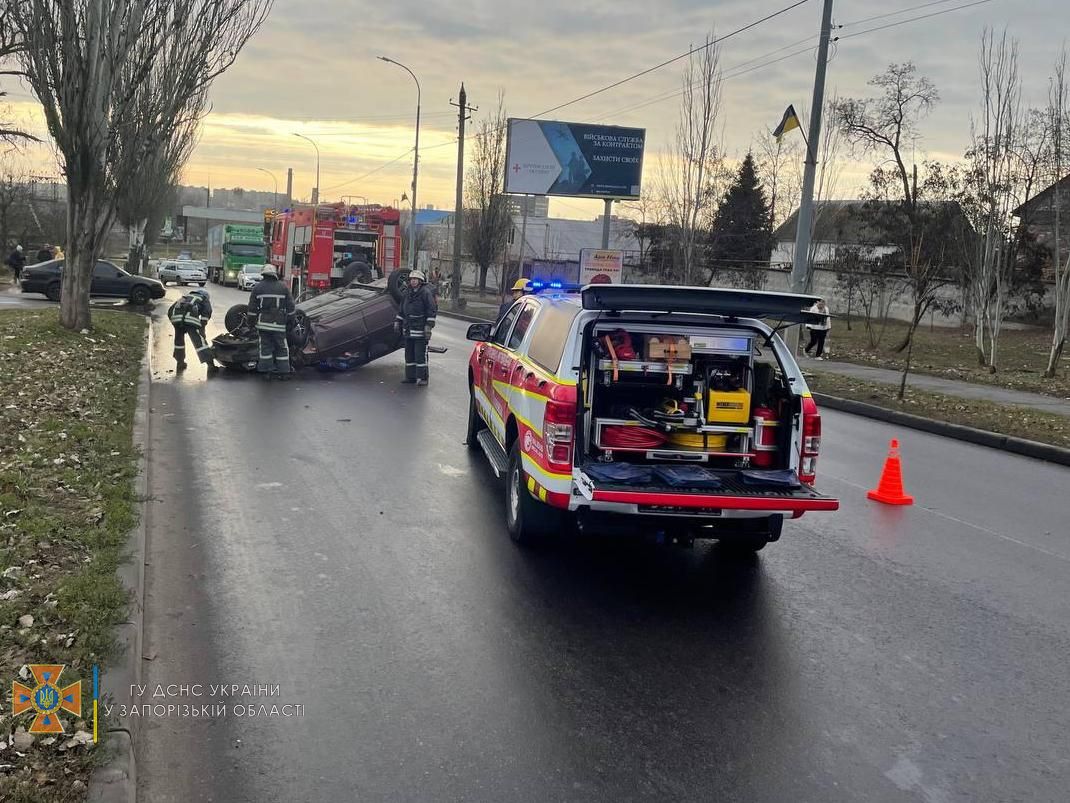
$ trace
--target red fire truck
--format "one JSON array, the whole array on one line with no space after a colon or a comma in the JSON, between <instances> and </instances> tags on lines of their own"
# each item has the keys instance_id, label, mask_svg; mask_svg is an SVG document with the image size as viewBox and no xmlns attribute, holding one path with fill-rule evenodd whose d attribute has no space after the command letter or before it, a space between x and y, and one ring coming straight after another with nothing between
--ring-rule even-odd
<instances>
[{"instance_id":1,"label":"red fire truck","mask_svg":"<svg viewBox=\"0 0 1070 803\"><path fill-rule=\"evenodd\" d=\"M400 212L396 209L377 205L359 206L337 203L297 206L265 218L265 229L268 233L270 261L278 268L281 278L288 282L295 294L306 290L320 291L340 284L344 266L358 253L363 253L369 263L385 275L401 266Z\"/></svg>"}]
</instances>

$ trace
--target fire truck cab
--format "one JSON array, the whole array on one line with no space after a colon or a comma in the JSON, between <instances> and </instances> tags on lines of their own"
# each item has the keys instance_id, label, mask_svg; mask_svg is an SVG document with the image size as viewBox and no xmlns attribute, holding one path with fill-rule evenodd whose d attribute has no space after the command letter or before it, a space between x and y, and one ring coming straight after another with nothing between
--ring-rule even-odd
<instances>
[{"instance_id":1,"label":"fire truck cab","mask_svg":"<svg viewBox=\"0 0 1070 803\"><path fill-rule=\"evenodd\" d=\"M396 209L376 205L358 206L336 203L328 204L295 206L265 220L265 229L269 243L269 258L296 295L308 290L319 292L341 285L344 266L358 254L363 254L367 262L385 275L401 266L400 212Z\"/></svg>"}]
</instances>

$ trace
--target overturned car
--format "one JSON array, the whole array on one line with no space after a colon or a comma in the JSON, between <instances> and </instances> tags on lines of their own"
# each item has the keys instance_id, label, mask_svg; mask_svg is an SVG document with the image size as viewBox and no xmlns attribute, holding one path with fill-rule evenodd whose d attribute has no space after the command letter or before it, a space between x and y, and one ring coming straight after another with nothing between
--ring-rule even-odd
<instances>
[{"instance_id":1,"label":"overturned car","mask_svg":"<svg viewBox=\"0 0 1070 803\"><path fill-rule=\"evenodd\" d=\"M295 369L308 365L342 369L357 367L403 347L404 339L393 330L399 303L408 279L408 270L396 270L384 278L366 284L358 282L300 301L288 327L291 363ZM246 304L237 304L228 309L224 320L227 332L212 341L215 360L231 370L255 370L259 352L258 335Z\"/></svg>"}]
</instances>

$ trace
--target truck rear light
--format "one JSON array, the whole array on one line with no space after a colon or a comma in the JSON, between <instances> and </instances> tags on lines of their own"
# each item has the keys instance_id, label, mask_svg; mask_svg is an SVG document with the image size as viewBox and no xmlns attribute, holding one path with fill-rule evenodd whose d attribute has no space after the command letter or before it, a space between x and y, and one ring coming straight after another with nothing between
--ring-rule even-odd
<instances>
[{"instance_id":1,"label":"truck rear light","mask_svg":"<svg viewBox=\"0 0 1070 803\"><path fill-rule=\"evenodd\" d=\"M549 463L566 466L571 466L574 435L575 410L573 405L561 402L549 401L546 407L544 419L544 443Z\"/></svg>"},{"instance_id":2,"label":"truck rear light","mask_svg":"<svg viewBox=\"0 0 1070 803\"><path fill-rule=\"evenodd\" d=\"M803 442L800 465L799 478L801 482L811 485L815 482L817 461L820 450L822 425L821 418L816 404L812 397L804 397L802 401L803 427Z\"/></svg>"}]
</instances>

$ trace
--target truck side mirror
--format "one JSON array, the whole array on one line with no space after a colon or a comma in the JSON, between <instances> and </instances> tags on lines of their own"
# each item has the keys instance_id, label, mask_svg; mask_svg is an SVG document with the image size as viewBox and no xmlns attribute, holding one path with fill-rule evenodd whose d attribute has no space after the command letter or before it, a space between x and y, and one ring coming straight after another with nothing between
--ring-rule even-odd
<instances>
[{"instance_id":1,"label":"truck side mirror","mask_svg":"<svg viewBox=\"0 0 1070 803\"><path fill-rule=\"evenodd\" d=\"M466 336L468 340L479 342L485 342L490 340L493 329L493 324L487 323L477 323L472 325L468 328Z\"/></svg>"}]
</instances>

